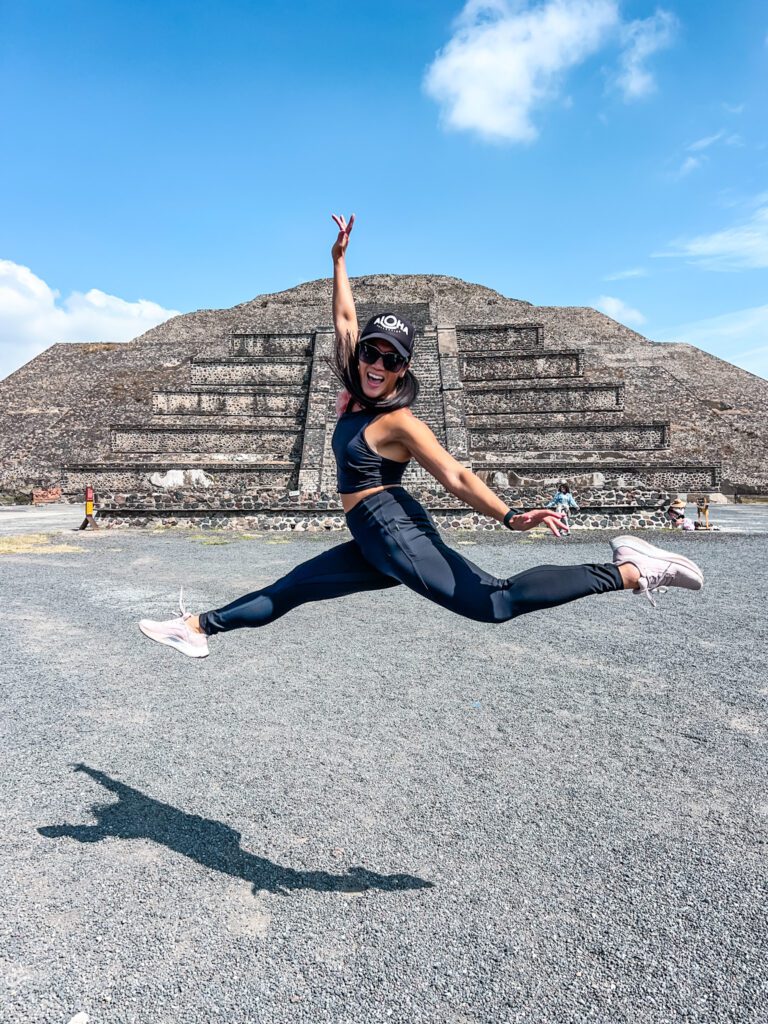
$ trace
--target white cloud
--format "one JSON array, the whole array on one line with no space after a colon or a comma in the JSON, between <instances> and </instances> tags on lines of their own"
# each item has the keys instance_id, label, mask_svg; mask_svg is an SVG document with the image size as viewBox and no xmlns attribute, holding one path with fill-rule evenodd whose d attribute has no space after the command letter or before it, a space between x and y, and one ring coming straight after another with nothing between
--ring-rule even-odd
<instances>
[{"instance_id":1,"label":"white cloud","mask_svg":"<svg viewBox=\"0 0 768 1024\"><path fill-rule=\"evenodd\" d=\"M718 132L702 137L687 145L685 150L688 154L676 171L670 173L668 177L676 181L686 177L709 161L711 155L705 151L718 144L734 147L744 145L742 137L735 133L728 134L725 130L719 130Z\"/></svg>"},{"instance_id":2,"label":"white cloud","mask_svg":"<svg viewBox=\"0 0 768 1024\"><path fill-rule=\"evenodd\" d=\"M668 250L652 254L657 257L672 257L683 258L706 269L722 271L768 267L768 205L756 209L749 220L721 231L673 241Z\"/></svg>"},{"instance_id":3,"label":"white cloud","mask_svg":"<svg viewBox=\"0 0 768 1024\"><path fill-rule=\"evenodd\" d=\"M608 281L612 281L643 277L647 276L647 269L640 267L636 267L603 276L603 280Z\"/></svg>"},{"instance_id":4,"label":"white cloud","mask_svg":"<svg viewBox=\"0 0 768 1024\"><path fill-rule=\"evenodd\" d=\"M652 17L622 24L618 0L467 0L453 27L453 36L427 69L423 85L427 94L441 105L441 121L448 129L472 131L488 142L531 142L539 135L532 116L535 109L558 98L567 73L610 43L621 48L619 68L611 80L628 102L653 93L656 83L647 65L650 57L673 42L678 23L672 13L659 8ZM567 109L573 102L567 95L562 101Z\"/></svg>"},{"instance_id":5,"label":"white cloud","mask_svg":"<svg viewBox=\"0 0 768 1024\"><path fill-rule=\"evenodd\" d=\"M743 138L737 133L728 133L724 130L721 130L716 133L699 139L688 145L687 150L690 152L696 152L704 150L721 141L728 146L744 146Z\"/></svg>"},{"instance_id":6,"label":"white cloud","mask_svg":"<svg viewBox=\"0 0 768 1024\"><path fill-rule=\"evenodd\" d=\"M762 305L666 329L654 333L654 338L664 341L683 341L697 346L759 376L768 378L768 305Z\"/></svg>"},{"instance_id":7,"label":"white cloud","mask_svg":"<svg viewBox=\"0 0 768 1024\"><path fill-rule=\"evenodd\" d=\"M442 121L449 129L474 131L488 141L531 142L538 134L531 115L535 107L556 97L566 71L598 51L620 20L616 0L547 0L534 6L508 0L468 0L454 26L454 36L438 54L426 73L424 84L426 92L442 106Z\"/></svg>"},{"instance_id":8,"label":"white cloud","mask_svg":"<svg viewBox=\"0 0 768 1024\"><path fill-rule=\"evenodd\" d=\"M678 179L685 177L704 163L703 162L703 158L688 156L684 161L674 176Z\"/></svg>"},{"instance_id":9,"label":"white cloud","mask_svg":"<svg viewBox=\"0 0 768 1024\"><path fill-rule=\"evenodd\" d=\"M679 22L671 12L659 9L651 17L630 22L621 29L624 49L620 62L620 70L617 77L617 83L626 100L640 99L654 92L656 87L655 79L646 66L650 56L672 44Z\"/></svg>"},{"instance_id":10,"label":"white cloud","mask_svg":"<svg viewBox=\"0 0 768 1024\"><path fill-rule=\"evenodd\" d=\"M627 325L631 325L640 326L646 322L645 316L639 311L627 305L620 299L616 297L602 295L595 302L595 307L605 313L612 318Z\"/></svg>"},{"instance_id":11,"label":"white cloud","mask_svg":"<svg viewBox=\"0 0 768 1024\"><path fill-rule=\"evenodd\" d=\"M687 147L689 151L697 151L705 149L717 142L725 136L725 132L722 130L714 134L701 138L693 142Z\"/></svg>"},{"instance_id":12,"label":"white cloud","mask_svg":"<svg viewBox=\"0 0 768 1024\"><path fill-rule=\"evenodd\" d=\"M96 289L84 293L74 292L62 300L60 294L26 267L9 260L0 260L0 380L52 344L59 342L127 341L179 313L146 300L130 302Z\"/></svg>"}]
</instances>

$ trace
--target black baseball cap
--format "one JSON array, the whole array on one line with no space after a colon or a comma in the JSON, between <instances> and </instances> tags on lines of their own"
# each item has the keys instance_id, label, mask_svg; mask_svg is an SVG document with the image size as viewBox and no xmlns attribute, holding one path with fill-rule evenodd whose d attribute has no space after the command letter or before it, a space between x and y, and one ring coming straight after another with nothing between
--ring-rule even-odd
<instances>
[{"instance_id":1,"label":"black baseball cap","mask_svg":"<svg viewBox=\"0 0 768 1024\"><path fill-rule=\"evenodd\" d=\"M399 354L410 361L412 354L415 336L415 327L410 321L393 312L383 312L376 315L369 320L361 332L360 341L366 341L378 338L390 342Z\"/></svg>"}]
</instances>

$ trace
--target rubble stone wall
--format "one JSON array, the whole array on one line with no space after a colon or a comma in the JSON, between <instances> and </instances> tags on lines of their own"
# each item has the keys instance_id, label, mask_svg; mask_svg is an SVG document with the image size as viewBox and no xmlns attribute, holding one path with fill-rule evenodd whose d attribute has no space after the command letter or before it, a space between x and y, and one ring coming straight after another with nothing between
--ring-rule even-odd
<instances>
[{"instance_id":1,"label":"rubble stone wall","mask_svg":"<svg viewBox=\"0 0 768 1024\"><path fill-rule=\"evenodd\" d=\"M157 514L145 512L134 515L99 514L98 524L112 529L144 527L176 527L206 530L274 531L317 532L347 530L344 518L338 515L323 515L293 510L280 510L273 512L246 513L198 512L187 515L180 513ZM666 517L659 511L647 512L619 509L614 509L595 514L580 513L570 521L571 529L606 529L617 530L664 529L670 527ZM447 530L505 530L503 526L494 521L465 511L449 514L439 511L431 511L432 518L439 528Z\"/></svg>"},{"instance_id":2,"label":"rubble stone wall","mask_svg":"<svg viewBox=\"0 0 768 1024\"><path fill-rule=\"evenodd\" d=\"M102 491L99 496L99 522L109 527L167 525L205 528L291 530L338 530L347 528L338 493L290 494L277 490L248 495L237 492L195 491L185 487L146 494L142 492L126 493ZM662 527L668 524L664 515L669 495L664 491L645 491L636 487L622 489L595 487L580 493L580 511L570 516L572 528L635 528ZM504 529L502 524L472 511L429 479L429 485L413 486L410 490L430 513L437 524L444 528L473 530ZM549 489L523 489L500 485L496 491L509 506L524 509L545 507L552 495Z\"/></svg>"}]
</instances>

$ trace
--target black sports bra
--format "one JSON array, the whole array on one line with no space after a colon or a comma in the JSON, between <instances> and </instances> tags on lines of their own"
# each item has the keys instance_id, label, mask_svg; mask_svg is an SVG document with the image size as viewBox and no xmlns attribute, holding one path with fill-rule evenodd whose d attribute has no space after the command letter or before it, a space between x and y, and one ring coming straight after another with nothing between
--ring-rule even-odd
<instances>
[{"instance_id":1,"label":"black sports bra","mask_svg":"<svg viewBox=\"0 0 768 1024\"><path fill-rule=\"evenodd\" d=\"M400 484L409 460L404 462L385 458L373 451L364 436L365 429L379 413L363 410L358 412L344 413L337 422L332 439L332 447L337 463L337 481L338 491L343 494L353 493L375 487Z\"/></svg>"}]
</instances>

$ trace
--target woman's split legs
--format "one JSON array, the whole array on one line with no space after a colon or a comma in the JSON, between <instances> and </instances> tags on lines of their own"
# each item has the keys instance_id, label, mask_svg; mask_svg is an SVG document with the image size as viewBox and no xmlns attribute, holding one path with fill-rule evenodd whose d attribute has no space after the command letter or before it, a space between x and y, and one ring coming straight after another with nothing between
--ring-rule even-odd
<instances>
[{"instance_id":1,"label":"woman's split legs","mask_svg":"<svg viewBox=\"0 0 768 1024\"><path fill-rule=\"evenodd\" d=\"M229 630L267 625L302 604L341 597L365 591L386 589L403 584L431 601L458 614L477 621L501 623L530 612L552 608L591 595L626 589L649 594L668 586L699 590L704 576L691 561L632 537L617 538L611 542L614 552L613 563L537 566L505 579L493 577L446 544L430 521L394 523L361 537L362 544L354 540L335 547L303 563L272 584L241 597L223 607L194 617L181 608L181 617L165 622L142 620L139 628L149 637L195 658L208 655L207 636Z\"/></svg>"},{"instance_id":2,"label":"woman's split legs","mask_svg":"<svg viewBox=\"0 0 768 1024\"><path fill-rule=\"evenodd\" d=\"M381 571L384 567L402 583L429 600L466 618L489 623L500 623L530 612L554 607L590 595L605 593L635 586L639 574L631 567L621 570L613 564L595 565L539 565L505 579L492 576L444 542L434 525L428 519L415 526L412 520L377 534L377 544L368 539L362 545L367 557Z\"/></svg>"},{"instance_id":3,"label":"woman's split legs","mask_svg":"<svg viewBox=\"0 0 768 1024\"><path fill-rule=\"evenodd\" d=\"M304 603L333 599L365 591L385 589L399 585L399 581L373 567L365 558L358 544L353 540L332 548L299 565L285 576L264 588L239 598L224 607L199 615L199 628L208 635L245 627L257 627L266 625Z\"/></svg>"},{"instance_id":4,"label":"woman's split legs","mask_svg":"<svg viewBox=\"0 0 768 1024\"><path fill-rule=\"evenodd\" d=\"M343 597L359 592L391 588L399 585L399 581L375 569L364 557L357 543L349 540L297 566L286 575L264 588L242 596L224 607L195 616L189 615L180 599L180 617L166 621L142 620L138 626L146 636L192 657L208 656L208 635L240 628L266 625L304 603Z\"/></svg>"},{"instance_id":5,"label":"woman's split legs","mask_svg":"<svg viewBox=\"0 0 768 1024\"><path fill-rule=\"evenodd\" d=\"M655 605L652 594L670 587L697 590L703 586L703 574L696 564L674 552L665 551L637 538L621 537L612 540L613 562L575 565L539 565L505 579L496 578L477 566L445 543L429 517L425 519L416 526L413 520L401 521L396 529L380 532L381 544L364 543L363 548L369 561L380 570L384 567L401 582L430 600L467 618L492 623L501 623L527 613L556 607L589 596L627 589L646 594Z\"/></svg>"}]
</instances>

